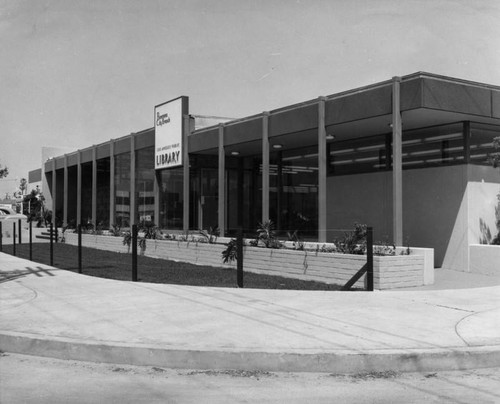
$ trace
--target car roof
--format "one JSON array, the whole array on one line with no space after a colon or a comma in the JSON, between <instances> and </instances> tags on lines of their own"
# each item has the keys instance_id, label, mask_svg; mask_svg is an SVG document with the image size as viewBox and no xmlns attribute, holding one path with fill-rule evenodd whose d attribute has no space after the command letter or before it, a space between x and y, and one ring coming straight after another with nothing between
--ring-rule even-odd
<instances>
[{"instance_id":1,"label":"car roof","mask_svg":"<svg viewBox=\"0 0 500 404\"><path fill-rule=\"evenodd\" d=\"M0 207L0 211L1 211L6 214L14 214L16 213L13 209L5 207Z\"/></svg>"}]
</instances>

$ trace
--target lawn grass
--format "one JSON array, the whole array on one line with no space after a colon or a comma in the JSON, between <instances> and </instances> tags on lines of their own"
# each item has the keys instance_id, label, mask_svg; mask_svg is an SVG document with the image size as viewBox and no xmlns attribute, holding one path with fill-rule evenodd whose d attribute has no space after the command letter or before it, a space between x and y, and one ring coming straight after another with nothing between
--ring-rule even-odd
<instances>
[{"instance_id":1,"label":"lawn grass","mask_svg":"<svg viewBox=\"0 0 500 404\"><path fill-rule=\"evenodd\" d=\"M236 270L178 262L142 256L138 256L138 280L142 282L215 287L237 287L236 280ZM118 280L130 281L132 277L131 263L132 259L131 254L113 252L82 247L82 272L86 275ZM296 279L244 272L244 288L271 289L312 290L340 290L341 286L312 281L305 281ZM56 243L54 247L54 267L71 271L78 272L77 247L62 243ZM50 265L50 249L48 243L34 243L32 251L33 261ZM29 244L16 245L16 255L21 258L29 259ZM12 245L3 245L3 252L12 254L13 250Z\"/></svg>"}]
</instances>

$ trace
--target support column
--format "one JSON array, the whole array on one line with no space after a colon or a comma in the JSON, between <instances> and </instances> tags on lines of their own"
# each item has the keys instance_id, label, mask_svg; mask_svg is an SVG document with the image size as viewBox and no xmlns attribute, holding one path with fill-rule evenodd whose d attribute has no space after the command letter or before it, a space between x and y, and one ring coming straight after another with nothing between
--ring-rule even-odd
<instances>
[{"instance_id":1,"label":"support column","mask_svg":"<svg viewBox=\"0 0 500 404\"><path fill-rule=\"evenodd\" d=\"M55 229L56 227L56 218L57 196L57 191L56 186L57 182L56 173L56 161L54 157L52 160L52 190L51 194L52 198L52 216L51 221L54 227Z\"/></svg>"},{"instance_id":2,"label":"support column","mask_svg":"<svg viewBox=\"0 0 500 404\"><path fill-rule=\"evenodd\" d=\"M97 171L96 150L96 146L93 146L92 151L92 222L94 226L94 229L98 228L97 227Z\"/></svg>"},{"instance_id":3,"label":"support column","mask_svg":"<svg viewBox=\"0 0 500 404\"><path fill-rule=\"evenodd\" d=\"M114 225L116 221L115 214L115 202L116 198L115 183L115 141L111 139L110 146L110 187L109 210L109 222L110 226Z\"/></svg>"},{"instance_id":4,"label":"support column","mask_svg":"<svg viewBox=\"0 0 500 404\"><path fill-rule=\"evenodd\" d=\"M270 158L269 135L269 112L263 112L262 129L262 222L265 222L269 220L269 195L270 181L269 177L270 165Z\"/></svg>"},{"instance_id":5,"label":"support column","mask_svg":"<svg viewBox=\"0 0 500 404\"><path fill-rule=\"evenodd\" d=\"M283 195L283 160L282 151L277 151L275 154L275 160L274 165L275 163L277 167L276 184L277 191L276 192L276 229L281 232L283 229L282 213Z\"/></svg>"},{"instance_id":6,"label":"support column","mask_svg":"<svg viewBox=\"0 0 500 404\"><path fill-rule=\"evenodd\" d=\"M154 178L153 190L154 196L154 222L155 226L160 226L160 200L161 178L158 171L156 170L155 169Z\"/></svg>"},{"instance_id":7,"label":"support column","mask_svg":"<svg viewBox=\"0 0 500 404\"><path fill-rule=\"evenodd\" d=\"M69 193L68 186L68 158L66 154L65 153L64 160L64 180L63 178L64 183L63 204L63 225L65 228L68 224L68 191Z\"/></svg>"},{"instance_id":8,"label":"support column","mask_svg":"<svg viewBox=\"0 0 500 404\"><path fill-rule=\"evenodd\" d=\"M392 168L393 174L392 178L393 206L393 240L396 245L403 245L403 219L402 182L402 125L400 105L400 89L401 77L394 77L392 88Z\"/></svg>"},{"instance_id":9,"label":"support column","mask_svg":"<svg viewBox=\"0 0 500 404\"><path fill-rule=\"evenodd\" d=\"M77 156L77 198L76 202L77 204L76 215L76 219L77 225L81 225L81 211L82 205L81 207L82 185L82 173L81 160L82 160L81 156L81 152L79 149Z\"/></svg>"},{"instance_id":10,"label":"support column","mask_svg":"<svg viewBox=\"0 0 500 404\"><path fill-rule=\"evenodd\" d=\"M184 115L183 120L183 147L182 151L183 155L183 216L183 230L188 232L189 228L189 213L190 203L189 199L190 195L190 176L189 161L188 142L188 138L190 131L190 120L189 115Z\"/></svg>"},{"instance_id":11,"label":"support column","mask_svg":"<svg viewBox=\"0 0 500 404\"><path fill-rule=\"evenodd\" d=\"M218 226L221 237L224 237L225 231L225 221L226 213L225 208L226 204L225 187L225 160L224 137L224 124L219 124L218 139Z\"/></svg>"},{"instance_id":12,"label":"support column","mask_svg":"<svg viewBox=\"0 0 500 404\"><path fill-rule=\"evenodd\" d=\"M319 97L318 106L318 242L326 242L327 236L327 149L326 138L325 115L325 109L326 97Z\"/></svg>"},{"instance_id":13,"label":"support column","mask_svg":"<svg viewBox=\"0 0 500 404\"><path fill-rule=\"evenodd\" d=\"M136 197L135 199L136 191L136 170L135 137L132 133L131 137L130 150L130 195L129 199L130 203L130 228L136 223Z\"/></svg>"}]
</instances>

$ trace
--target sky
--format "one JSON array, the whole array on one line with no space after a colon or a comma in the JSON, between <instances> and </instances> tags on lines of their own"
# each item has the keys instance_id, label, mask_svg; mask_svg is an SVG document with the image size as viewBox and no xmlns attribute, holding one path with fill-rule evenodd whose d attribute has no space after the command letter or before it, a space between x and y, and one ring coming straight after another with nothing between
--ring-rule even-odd
<instances>
[{"instance_id":1,"label":"sky","mask_svg":"<svg viewBox=\"0 0 500 404\"><path fill-rule=\"evenodd\" d=\"M421 71L492 84L500 86L500 0L141 0L0 0L0 166L9 166L9 185L41 165L41 147L46 146L70 147L75 150L152 127L154 106L182 95L189 96L191 114L239 118L303 101Z\"/></svg>"}]
</instances>

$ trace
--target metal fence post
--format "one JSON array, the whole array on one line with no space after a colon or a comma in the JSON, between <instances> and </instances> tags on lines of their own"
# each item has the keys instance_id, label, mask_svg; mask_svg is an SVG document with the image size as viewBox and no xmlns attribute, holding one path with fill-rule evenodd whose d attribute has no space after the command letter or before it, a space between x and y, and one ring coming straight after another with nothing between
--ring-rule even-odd
<instances>
[{"instance_id":1,"label":"metal fence post","mask_svg":"<svg viewBox=\"0 0 500 404\"><path fill-rule=\"evenodd\" d=\"M244 287L243 280L243 232L242 227L238 227L237 242L237 284L239 288L243 288Z\"/></svg>"},{"instance_id":2,"label":"metal fence post","mask_svg":"<svg viewBox=\"0 0 500 404\"><path fill-rule=\"evenodd\" d=\"M132 281L136 282L138 280L137 273L137 232L138 234L137 225L135 224L133 225L132 226Z\"/></svg>"},{"instance_id":3,"label":"metal fence post","mask_svg":"<svg viewBox=\"0 0 500 404\"><path fill-rule=\"evenodd\" d=\"M3 250L3 229L2 222L0 222L0 252L4 251Z\"/></svg>"},{"instance_id":4,"label":"metal fence post","mask_svg":"<svg viewBox=\"0 0 500 404\"><path fill-rule=\"evenodd\" d=\"M51 222L50 227L50 265L53 266L53 225Z\"/></svg>"},{"instance_id":5,"label":"metal fence post","mask_svg":"<svg viewBox=\"0 0 500 404\"><path fill-rule=\"evenodd\" d=\"M32 261L32 222L30 219L29 226L29 260Z\"/></svg>"},{"instance_id":6,"label":"metal fence post","mask_svg":"<svg viewBox=\"0 0 500 404\"><path fill-rule=\"evenodd\" d=\"M18 234L19 240L19 245L23 244L22 243L22 232L21 219L18 219L18 226L19 236Z\"/></svg>"},{"instance_id":7,"label":"metal fence post","mask_svg":"<svg viewBox=\"0 0 500 404\"><path fill-rule=\"evenodd\" d=\"M82 233L81 224L78 224L77 228L78 234L78 271L81 275L82 271Z\"/></svg>"},{"instance_id":8,"label":"metal fence post","mask_svg":"<svg viewBox=\"0 0 500 404\"><path fill-rule=\"evenodd\" d=\"M13 255L16 256L16 224L14 221L13 226Z\"/></svg>"},{"instance_id":9,"label":"metal fence post","mask_svg":"<svg viewBox=\"0 0 500 404\"><path fill-rule=\"evenodd\" d=\"M367 276L366 274L367 280L367 291L374 291L373 260L373 228L368 226L367 231Z\"/></svg>"}]
</instances>

